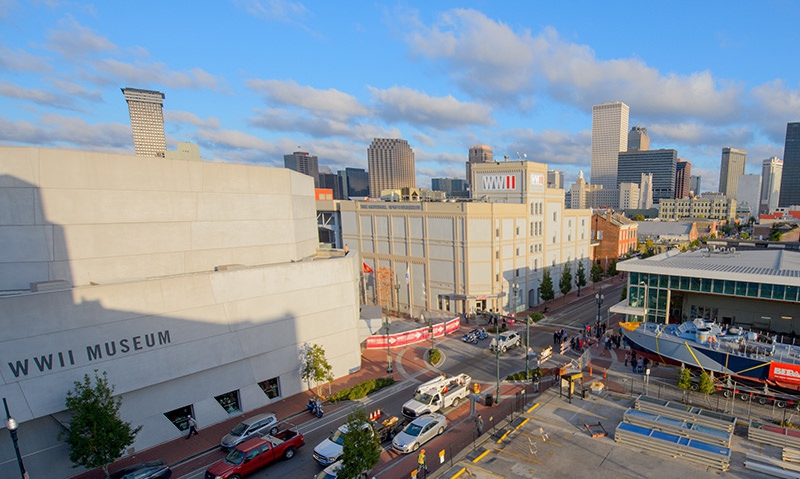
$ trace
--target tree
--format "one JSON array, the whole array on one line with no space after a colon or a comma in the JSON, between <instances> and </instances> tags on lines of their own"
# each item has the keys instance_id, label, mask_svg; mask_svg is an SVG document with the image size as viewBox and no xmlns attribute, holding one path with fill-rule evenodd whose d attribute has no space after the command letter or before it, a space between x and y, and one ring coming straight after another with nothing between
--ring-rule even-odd
<instances>
[{"instance_id":1,"label":"tree","mask_svg":"<svg viewBox=\"0 0 800 479\"><path fill-rule=\"evenodd\" d=\"M379 461L382 450L379 441L368 422L366 413L362 407L357 407L348 415L347 426L347 432L343 435L342 464L337 473L337 479L355 479L365 472L371 470Z\"/></svg>"},{"instance_id":2,"label":"tree","mask_svg":"<svg viewBox=\"0 0 800 479\"><path fill-rule=\"evenodd\" d=\"M317 385L317 395L321 397L320 388L321 382L328 382L333 381L332 367L328 362L326 358L324 349L320 345L313 344L303 346L303 354L302 361L303 365L301 378L309 383L309 389L312 381Z\"/></svg>"},{"instance_id":3,"label":"tree","mask_svg":"<svg viewBox=\"0 0 800 479\"><path fill-rule=\"evenodd\" d=\"M603 274L603 270L600 264L599 260L593 263L590 272L591 281L595 283L601 281Z\"/></svg>"},{"instance_id":4,"label":"tree","mask_svg":"<svg viewBox=\"0 0 800 479\"><path fill-rule=\"evenodd\" d=\"M569 263L566 263L563 268L559 283L559 289L563 295L567 295L571 291L572 287L572 276Z\"/></svg>"},{"instance_id":5,"label":"tree","mask_svg":"<svg viewBox=\"0 0 800 479\"><path fill-rule=\"evenodd\" d=\"M134 427L119 418L121 399L113 397L114 385L109 385L106 371L100 375L94 370L94 380L86 373L83 382L74 381L74 390L67 392L65 404L72 413L72 417L66 430L59 433L59 440L63 438L70 448L69 456L75 467L82 466L88 468L102 467L106 477L108 473L108 465L121 457L126 448L131 445L142 426Z\"/></svg>"},{"instance_id":6,"label":"tree","mask_svg":"<svg viewBox=\"0 0 800 479\"><path fill-rule=\"evenodd\" d=\"M543 275L540 288L540 295L543 301L548 301L554 299L555 295L552 279L548 270L545 268L543 271Z\"/></svg>"},{"instance_id":7,"label":"tree","mask_svg":"<svg viewBox=\"0 0 800 479\"><path fill-rule=\"evenodd\" d=\"M580 293L580 288L586 286L587 282L586 279L586 275L582 259L578 264L576 272L576 283L578 287Z\"/></svg>"}]
</instances>

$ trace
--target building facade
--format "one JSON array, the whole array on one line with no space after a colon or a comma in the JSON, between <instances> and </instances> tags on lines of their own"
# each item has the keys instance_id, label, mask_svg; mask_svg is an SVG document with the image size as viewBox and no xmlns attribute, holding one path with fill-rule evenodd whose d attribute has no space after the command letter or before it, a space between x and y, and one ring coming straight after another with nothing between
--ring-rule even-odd
<instances>
[{"instance_id":1,"label":"building facade","mask_svg":"<svg viewBox=\"0 0 800 479\"><path fill-rule=\"evenodd\" d=\"M788 207L800 205L800 122L787 123L783 161L783 170L780 189L779 206L784 207Z\"/></svg>"},{"instance_id":2,"label":"building facade","mask_svg":"<svg viewBox=\"0 0 800 479\"><path fill-rule=\"evenodd\" d=\"M676 165L675 196L676 199L684 198L690 196L690 191L691 163L679 158L678 157Z\"/></svg>"},{"instance_id":3,"label":"building facade","mask_svg":"<svg viewBox=\"0 0 800 479\"><path fill-rule=\"evenodd\" d=\"M783 169L783 161L776 157L773 157L762 161L762 178L759 207L759 214L768 214L773 212L778 207L780 194L780 187Z\"/></svg>"},{"instance_id":4,"label":"building facade","mask_svg":"<svg viewBox=\"0 0 800 479\"><path fill-rule=\"evenodd\" d=\"M659 203L661 199L673 199L675 195L675 187L677 163L677 151L670 149L662 149L658 150L636 151L622 152L618 154L618 171L617 176L619 182L640 182L642 173L652 173L652 190L654 203Z\"/></svg>"},{"instance_id":5,"label":"building facade","mask_svg":"<svg viewBox=\"0 0 800 479\"><path fill-rule=\"evenodd\" d=\"M617 176L617 167L619 153L627 150L628 144L629 106L621 102L610 102L593 106L590 181L592 185L599 185L606 189L617 189L619 182Z\"/></svg>"},{"instance_id":6,"label":"building facade","mask_svg":"<svg viewBox=\"0 0 800 479\"><path fill-rule=\"evenodd\" d=\"M738 199L736 196L738 188L739 177L745 174L747 151L728 147L724 147L722 150L720 171L719 188L719 192L729 198Z\"/></svg>"},{"instance_id":7,"label":"building facade","mask_svg":"<svg viewBox=\"0 0 800 479\"><path fill-rule=\"evenodd\" d=\"M297 151L289 155L284 155L284 167L309 176L314 180L315 187L320 187L318 157L310 154L307 152L301 152Z\"/></svg>"},{"instance_id":8,"label":"building facade","mask_svg":"<svg viewBox=\"0 0 800 479\"><path fill-rule=\"evenodd\" d=\"M162 92L123 87L122 92L128 104L135 150L137 156L153 157L166 150L166 143L163 113L163 101L166 96Z\"/></svg>"},{"instance_id":9,"label":"building facade","mask_svg":"<svg viewBox=\"0 0 800 479\"><path fill-rule=\"evenodd\" d=\"M0 194L7 208L0 218L4 247L0 249L0 322L6 326L2 334L0 390L26 434L20 448L31 477L69 477L81 471L72 468L67 445L56 438L70 418L63 404L68 391L94 369L106 373L122 403L121 419L142 427L128 455L182 436L189 413L208 426L253 411L308 389L300 374L299 356L305 343L323 346L336 378L360 368L358 279L362 267L355 255L319 250L313 183L310 177L286 169L188 160L25 147L1 147L0 152ZM17 470L11 451L8 461L0 463L0 477L15 477Z\"/></svg>"},{"instance_id":10,"label":"building facade","mask_svg":"<svg viewBox=\"0 0 800 479\"><path fill-rule=\"evenodd\" d=\"M539 303L540 281L546 267L556 285L564 268L569 267L574 275L579 261L587 272L590 249L590 211L564 209L563 190L546 188L546 165L527 161L472 164L473 193L485 201L453 202L340 202L344 240L375 273L367 275L364 286L366 300L382 307L399 310L401 314L416 317L424 310L437 310L470 314L476 310L492 310L514 313ZM382 292L381 284L396 285L396 291Z\"/></svg>"},{"instance_id":11,"label":"building facade","mask_svg":"<svg viewBox=\"0 0 800 479\"><path fill-rule=\"evenodd\" d=\"M662 200L659 206L659 218L663 220L677 220L685 218L702 218L728 221L734 219L736 215L737 202L733 199L727 198L722 195L715 194L713 195L705 195L701 197L694 197L679 199Z\"/></svg>"},{"instance_id":12,"label":"building facade","mask_svg":"<svg viewBox=\"0 0 800 479\"><path fill-rule=\"evenodd\" d=\"M370 187L370 198L380 198L383 190L393 190L416 187L414 152L405 139L375 138L369 147L367 152Z\"/></svg>"}]
</instances>

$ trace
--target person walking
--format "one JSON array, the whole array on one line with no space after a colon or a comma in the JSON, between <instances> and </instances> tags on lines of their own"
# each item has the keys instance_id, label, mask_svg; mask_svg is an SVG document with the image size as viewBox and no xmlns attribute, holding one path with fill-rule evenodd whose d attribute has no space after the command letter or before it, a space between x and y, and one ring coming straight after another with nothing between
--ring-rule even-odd
<instances>
[{"instance_id":1,"label":"person walking","mask_svg":"<svg viewBox=\"0 0 800 479\"><path fill-rule=\"evenodd\" d=\"M427 473L428 471L426 463L426 458L425 449L421 449L419 453L418 458L417 478L419 479L427 477Z\"/></svg>"},{"instance_id":2,"label":"person walking","mask_svg":"<svg viewBox=\"0 0 800 479\"><path fill-rule=\"evenodd\" d=\"M482 416L478 414L475 419L476 428L477 434L478 437L482 435L483 430L484 426L484 422Z\"/></svg>"},{"instance_id":3,"label":"person walking","mask_svg":"<svg viewBox=\"0 0 800 479\"><path fill-rule=\"evenodd\" d=\"M194 435L198 435L197 424L196 420L190 415L188 417L188 427L189 429L188 434L186 438L188 440L194 433Z\"/></svg>"}]
</instances>

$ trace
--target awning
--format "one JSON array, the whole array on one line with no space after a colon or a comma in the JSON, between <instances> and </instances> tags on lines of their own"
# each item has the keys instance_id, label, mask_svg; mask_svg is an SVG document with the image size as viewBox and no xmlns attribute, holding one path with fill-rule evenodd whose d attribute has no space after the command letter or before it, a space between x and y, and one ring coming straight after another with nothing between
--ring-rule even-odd
<instances>
[{"instance_id":1,"label":"awning","mask_svg":"<svg viewBox=\"0 0 800 479\"><path fill-rule=\"evenodd\" d=\"M628 315L641 316L645 316L645 309L642 307L629 306L627 298L610 307L609 310L612 313L616 313Z\"/></svg>"}]
</instances>

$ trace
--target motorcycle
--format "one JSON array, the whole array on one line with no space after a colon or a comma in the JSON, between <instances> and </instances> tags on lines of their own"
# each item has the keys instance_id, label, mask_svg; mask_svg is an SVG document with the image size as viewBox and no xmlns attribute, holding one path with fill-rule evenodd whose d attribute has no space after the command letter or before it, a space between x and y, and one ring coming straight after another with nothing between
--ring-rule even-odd
<instances>
[{"instance_id":1,"label":"motorcycle","mask_svg":"<svg viewBox=\"0 0 800 479\"><path fill-rule=\"evenodd\" d=\"M322 403L317 399L309 399L307 406L307 410L313 414L318 418L320 418L323 416L324 412L322 408Z\"/></svg>"}]
</instances>

